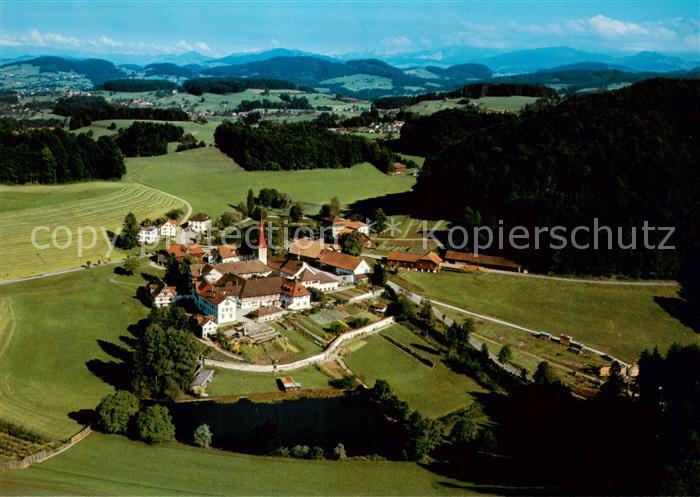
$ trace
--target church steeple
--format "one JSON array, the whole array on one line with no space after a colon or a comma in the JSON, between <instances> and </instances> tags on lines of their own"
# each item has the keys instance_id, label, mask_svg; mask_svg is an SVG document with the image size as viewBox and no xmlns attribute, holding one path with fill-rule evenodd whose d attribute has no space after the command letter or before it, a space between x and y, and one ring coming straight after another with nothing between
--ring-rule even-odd
<instances>
[{"instance_id":1,"label":"church steeple","mask_svg":"<svg viewBox=\"0 0 700 497\"><path fill-rule=\"evenodd\" d=\"M260 222L258 232L258 258L263 264L267 265L267 247L265 233L265 228L263 220L262 213L260 215Z\"/></svg>"}]
</instances>

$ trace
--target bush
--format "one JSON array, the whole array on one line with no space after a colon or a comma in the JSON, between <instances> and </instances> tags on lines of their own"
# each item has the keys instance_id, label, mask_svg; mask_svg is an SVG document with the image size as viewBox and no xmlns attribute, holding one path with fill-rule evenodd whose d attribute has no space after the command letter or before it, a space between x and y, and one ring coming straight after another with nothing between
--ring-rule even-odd
<instances>
[{"instance_id":1,"label":"bush","mask_svg":"<svg viewBox=\"0 0 700 497\"><path fill-rule=\"evenodd\" d=\"M344 446L342 443L338 443L336 447L333 450L333 454L335 459L338 460L346 460L347 458L347 454Z\"/></svg>"},{"instance_id":2,"label":"bush","mask_svg":"<svg viewBox=\"0 0 700 497\"><path fill-rule=\"evenodd\" d=\"M291 456L295 458L305 458L309 455L310 449L308 446L302 445L295 445L291 450Z\"/></svg>"},{"instance_id":3,"label":"bush","mask_svg":"<svg viewBox=\"0 0 700 497\"><path fill-rule=\"evenodd\" d=\"M172 440L175 436L175 429L169 412L166 406L159 405L155 405L147 408L138 414L137 423L139 438L149 444L156 444Z\"/></svg>"},{"instance_id":4,"label":"bush","mask_svg":"<svg viewBox=\"0 0 700 497\"><path fill-rule=\"evenodd\" d=\"M323 448L316 446L311 451L310 456L312 459L319 460L324 459L325 456Z\"/></svg>"},{"instance_id":5,"label":"bush","mask_svg":"<svg viewBox=\"0 0 700 497\"><path fill-rule=\"evenodd\" d=\"M209 425L205 424L202 424L195 430L194 435L194 442L202 448L208 448L211 444L212 438L212 434Z\"/></svg>"},{"instance_id":6,"label":"bush","mask_svg":"<svg viewBox=\"0 0 700 497\"><path fill-rule=\"evenodd\" d=\"M98 428L105 433L126 433L131 419L139 410L139 399L129 391L118 391L103 398L96 408L98 419Z\"/></svg>"}]
</instances>

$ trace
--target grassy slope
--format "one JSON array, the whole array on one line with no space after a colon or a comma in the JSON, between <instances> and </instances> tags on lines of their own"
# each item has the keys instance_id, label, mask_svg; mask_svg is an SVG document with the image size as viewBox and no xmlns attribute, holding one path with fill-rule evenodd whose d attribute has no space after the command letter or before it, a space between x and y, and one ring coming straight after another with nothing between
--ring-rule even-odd
<instances>
[{"instance_id":1,"label":"grassy slope","mask_svg":"<svg viewBox=\"0 0 700 497\"><path fill-rule=\"evenodd\" d=\"M401 399L407 401L411 407L428 416L440 416L464 407L472 401L471 392L483 391L470 377L455 373L439 361L439 356L425 351L412 345L430 346L423 340L400 325L395 325L381 333L387 334L437 364L433 369L429 367L380 336L369 338L364 345L344 358L345 364L367 384L371 386L377 378L386 379L394 391Z\"/></svg>"},{"instance_id":2,"label":"grassy slope","mask_svg":"<svg viewBox=\"0 0 700 497\"><path fill-rule=\"evenodd\" d=\"M126 179L138 182L180 196L191 203L195 212L202 211L214 216L231 209L228 204L236 205L245 200L248 189L252 188L256 194L262 188L267 187L291 194L293 198L309 205L309 211L317 210L321 205L337 195L343 204L347 205L357 200L405 191L411 188L416 178L386 176L368 163L345 169L323 169L300 171L270 171L250 172L244 171L231 160L212 147L150 158L131 158L127 160L128 173Z\"/></svg>"},{"instance_id":3,"label":"grassy slope","mask_svg":"<svg viewBox=\"0 0 700 497\"><path fill-rule=\"evenodd\" d=\"M242 455L213 450L207 451L179 444L150 447L139 442L133 442L123 437L94 434L67 452L30 469L4 473L0 482L0 494L5 495L90 495L109 494L132 495L357 495L434 495L475 493L476 487L438 476L413 463L348 461L344 462L298 460Z\"/></svg>"},{"instance_id":4,"label":"grassy slope","mask_svg":"<svg viewBox=\"0 0 700 497\"><path fill-rule=\"evenodd\" d=\"M601 285L559 281L485 273L462 274L445 272L438 274L402 272L401 277L435 299L509 321L524 326L557 334L566 333L588 345L596 347L628 360L634 360L642 350L656 346L664 350L675 341L682 343L699 343L700 337L668 314L654 301L654 297L675 297L678 291L672 287L656 287Z\"/></svg>"},{"instance_id":5,"label":"grassy slope","mask_svg":"<svg viewBox=\"0 0 700 497\"><path fill-rule=\"evenodd\" d=\"M0 242L0 279L8 279L75 267L86 262L119 258L123 255L117 249L107 256L107 244L102 230L118 230L127 212L131 211L139 218L161 216L173 207L182 207L182 203L169 196L137 184L124 184L109 182L92 182L79 184L59 185L0 186L0 223L2 235ZM73 242L67 249L61 250L52 246L47 249L33 247L31 235L34 227L47 226L52 230L59 226L65 226L71 230ZM97 235L94 248L86 248L93 242L91 231L84 231L83 237L85 248L81 257L78 251L77 240L79 227L85 228L94 227ZM43 245L51 242L51 232L37 231L36 242ZM57 240L58 246L63 246L68 239L67 232L59 230Z\"/></svg>"},{"instance_id":6,"label":"grassy slope","mask_svg":"<svg viewBox=\"0 0 700 497\"><path fill-rule=\"evenodd\" d=\"M137 285L144 283L140 276L127 277L114 275L113 268L106 267L66 275L14 284L0 287L4 307L10 304L14 318L14 326L2 324L3 337L11 331L11 339L2 357L0 372L0 418L21 424L44 435L56 438L64 438L78 431L81 425L67 417L69 412L93 408L112 388L89 370L86 363L94 359L106 362L117 361L100 347L98 340L124 345L118 337L128 335L127 326L146 316L147 310L134 297Z\"/></svg>"},{"instance_id":7,"label":"grassy slope","mask_svg":"<svg viewBox=\"0 0 700 497\"><path fill-rule=\"evenodd\" d=\"M503 110L511 112L518 112L526 105L534 103L538 98L534 97L520 96L510 96L508 97L483 97L472 101L486 109L497 110Z\"/></svg>"},{"instance_id":8,"label":"grassy slope","mask_svg":"<svg viewBox=\"0 0 700 497\"><path fill-rule=\"evenodd\" d=\"M246 372L220 369L216 371L213 381L207 389L208 394L212 396L241 395L256 393L273 392L280 391L275 379L282 376L290 375L301 384L303 389L311 389L328 388L328 382L330 378L319 371L314 367L308 367L299 370L281 374Z\"/></svg>"}]
</instances>

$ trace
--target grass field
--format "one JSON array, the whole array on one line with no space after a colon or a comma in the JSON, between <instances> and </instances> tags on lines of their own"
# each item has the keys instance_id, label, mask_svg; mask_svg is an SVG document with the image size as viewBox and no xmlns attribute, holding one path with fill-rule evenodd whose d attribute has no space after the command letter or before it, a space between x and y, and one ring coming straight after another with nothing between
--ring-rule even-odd
<instances>
[{"instance_id":1,"label":"grass field","mask_svg":"<svg viewBox=\"0 0 700 497\"><path fill-rule=\"evenodd\" d=\"M506 97L484 97L477 99L471 100L471 103L475 103L483 108L493 110L502 110L510 112L518 112L527 105L533 103L538 99L537 97L517 96L510 96Z\"/></svg>"},{"instance_id":2,"label":"grass field","mask_svg":"<svg viewBox=\"0 0 700 497\"><path fill-rule=\"evenodd\" d=\"M141 185L109 182L92 182L88 183L61 185L0 186L0 202L2 206L0 213L0 279L4 280L75 267L90 261L95 262L123 258L123 253L115 249L110 255L106 255L108 249L103 230L119 230L126 214L131 211L140 219L147 217L159 217L172 208L183 207L182 203L170 196ZM32 232L37 227L47 227L51 230L63 225L70 231L73 243L63 250L52 244L53 231L43 229L36 234L37 248L32 242ZM64 247L69 239L68 231L62 229L56 232L56 246ZM83 227L83 254L79 253L77 242L78 230ZM87 227L93 227L96 231L94 247L89 247L93 242L93 233ZM48 244L49 248L39 248Z\"/></svg>"},{"instance_id":3,"label":"grass field","mask_svg":"<svg viewBox=\"0 0 700 497\"><path fill-rule=\"evenodd\" d=\"M262 188L275 188L309 205L309 213L318 209L336 195L345 206L357 200L410 190L416 178L385 175L369 164L361 164L351 168L339 169L321 169L301 171L262 171L248 172L243 170L232 161L212 146L179 153L147 158L127 158L127 180L138 182L181 197L191 203L195 212L202 211L213 217L245 200L248 189L252 188L256 194Z\"/></svg>"},{"instance_id":4,"label":"grass field","mask_svg":"<svg viewBox=\"0 0 700 497\"><path fill-rule=\"evenodd\" d=\"M434 363L435 367L431 368L397 347L381 336L375 336L367 339L365 345L346 356L344 360L348 367L370 387L379 378L387 381L398 396L426 416L441 416L464 407L473 401L472 393L485 391L469 377L454 372L440 361L440 355L425 350L431 346L401 325L394 325L381 333L392 337Z\"/></svg>"},{"instance_id":5,"label":"grass field","mask_svg":"<svg viewBox=\"0 0 700 497\"><path fill-rule=\"evenodd\" d=\"M0 418L19 424L48 437L62 440L80 430L80 424L69 418L68 413L84 409L92 409L104 395L112 391L112 387L96 376L88 367L88 360L95 371L108 370L116 359L105 351L109 343L124 345L119 336L130 336L127 327L147 315L148 310L134 297L138 285L145 281L138 275L131 277L115 275L109 266L43 279L24 282L0 287L0 298L2 313L2 344L6 347L0 361Z\"/></svg>"},{"instance_id":6,"label":"grass field","mask_svg":"<svg viewBox=\"0 0 700 497\"><path fill-rule=\"evenodd\" d=\"M281 374L244 372L240 371L217 369L213 380L207 389L207 393L211 396L231 396L270 392L278 392L279 390L276 380L280 376L292 375L296 381L302 385L302 389L314 389L329 388L328 382L330 378L314 367L307 367L292 372Z\"/></svg>"},{"instance_id":7,"label":"grass field","mask_svg":"<svg viewBox=\"0 0 700 497\"><path fill-rule=\"evenodd\" d=\"M434 474L413 463L391 462L347 461L343 462L303 460L252 456L214 450L204 450L176 443L153 447L118 436L109 436L95 433L65 453L38 465L26 469L3 473L0 479L0 495L115 495L290 495L443 495L472 494L479 491L478 487ZM483 493L497 491L491 488L484 489Z\"/></svg>"},{"instance_id":8,"label":"grass field","mask_svg":"<svg viewBox=\"0 0 700 497\"><path fill-rule=\"evenodd\" d=\"M214 132L217 126L221 123L221 119L212 119L205 124L183 121L150 121L148 122L169 123L184 129L185 133L192 133L198 141L202 140L207 144L214 144ZM136 120L130 119L112 119L110 120L103 120L95 121L89 126L77 129L73 132L78 133L92 131L94 138L98 138L102 136L116 135L118 129L125 128L131 125ZM117 125L117 130L111 130L107 128L113 123Z\"/></svg>"},{"instance_id":9,"label":"grass field","mask_svg":"<svg viewBox=\"0 0 700 497\"><path fill-rule=\"evenodd\" d=\"M534 329L559 334L568 334L587 345L598 348L626 360L635 360L641 351L656 346L665 351L671 343L700 343L700 336L671 316L654 301L655 297L677 297L676 287L648 286L604 285L560 281L486 273L458 273L444 272L437 274L410 272L400 272L401 279L409 283L414 290L438 300Z\"/></svg>"}]
</instances>

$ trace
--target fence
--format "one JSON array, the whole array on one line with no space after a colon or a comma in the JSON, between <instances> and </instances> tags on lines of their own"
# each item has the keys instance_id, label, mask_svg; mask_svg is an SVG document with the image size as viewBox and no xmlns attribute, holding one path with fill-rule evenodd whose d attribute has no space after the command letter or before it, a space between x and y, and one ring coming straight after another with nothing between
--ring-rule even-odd
<instances>
[{"instance_id":1,"label":"fence","mask_svg":"<svg viewBox=\"0 0 700 497\"><path fill-rule=\"evenodd\" d=\"M15 469L23 469L29 467L30 465L42 462L70 448L93 432L89 425L81 430L81 431L74 435L66 442L58 447L52 449L41 451L26 457L18 461L12 461L0 464L0 471Z\"/></svg>"}]
</instances>

